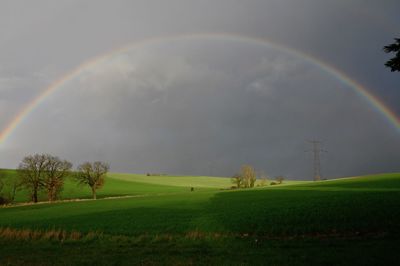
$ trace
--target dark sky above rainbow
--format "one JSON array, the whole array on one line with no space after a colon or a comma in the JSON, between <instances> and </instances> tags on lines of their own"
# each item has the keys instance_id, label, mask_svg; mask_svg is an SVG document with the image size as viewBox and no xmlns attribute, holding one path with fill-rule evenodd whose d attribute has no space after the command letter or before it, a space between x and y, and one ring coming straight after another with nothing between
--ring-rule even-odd
<instances>
[{"instance_id":1,"label":"dark sky above rainbow","mask_svg":"<svg viewBox=\"0 0 400 266\"><path fill-rule=\"evenodd\" d=\"M400 36L400 2L396 0L375 1L268 0L234 1L230 0L110 1L89 0L85 1L5 1L0 1L0 168L16 168L23 157L33 153L50 153L69 160L76 164L86 161L103 160L110 163L112 171L125 172L231 176L244 164L249 164L271 176L284 175L292 179L312 179L312 160L307 140L319 139L328 152L322 155L322 173L325 178L400 171L400 74L391 72L383 66L389 57L381 48Z\"/></svg>"}]
</instances>

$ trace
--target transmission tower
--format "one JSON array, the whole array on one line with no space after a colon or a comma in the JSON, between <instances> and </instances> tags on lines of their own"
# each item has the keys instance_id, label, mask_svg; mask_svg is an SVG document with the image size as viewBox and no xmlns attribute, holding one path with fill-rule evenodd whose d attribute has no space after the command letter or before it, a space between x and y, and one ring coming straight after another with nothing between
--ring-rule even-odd
<instances>
[{"instance_id":1,"label":"transmission tower","mask_svg":"<svg viewBox=\"0 0 400 266\"><path fill-rule=\"evenodd\" d=\"M310 150L313 154L313 167L314 177L314 181L318 181L321 180L321 172L320 157L320 153L323 152L328 152L320 148L322 143L321 141L314 140L310 140L312 141L308 141L311 145L312 143L312 150Z\"/></svg>"}]
</instances>

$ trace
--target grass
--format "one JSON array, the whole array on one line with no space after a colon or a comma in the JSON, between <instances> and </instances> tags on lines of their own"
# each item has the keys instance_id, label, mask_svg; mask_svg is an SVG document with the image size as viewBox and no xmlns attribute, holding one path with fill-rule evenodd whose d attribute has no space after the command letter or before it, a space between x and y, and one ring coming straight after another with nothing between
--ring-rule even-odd
<instances>
[{"instance_id":1,"label":"grass","mask_svg":"<svg viewBox=\"0 0 400 266\"><path fill-rule=\"evenodd\" d=\"M120 196L127 196L150 195L170 193L177 193L190 191L190 187L194 186L196 190L215 190L221 188L226 188L230 186L230 179L226 178L198 177L199 181L197 181L197 177L187 177L165 176L161 177L132 174L117 174L111 173L107 176L105 185L102 189L98 190L98 198L102 198ZM86 199L92 197L89 187L79 186L76 183L72 178L66 178L64 188L61 194L62 199L73 199L77 198ZM24 190L17 192L15 202L26 202L29 198L29 193ZM6 174L6 178L13 178L17 174L15 170L2 170L2 172ZM39 201L46 201L47 199L46 193L42 191L39 196ZM212 182L207 186L207 180L215 180L216 181Z\"/></svg>"},{"instance_id":2,"label":"grass","mask_svg":"<svg viewBox=\"0 0 400 266\"><path fill-rule=\"evenodd\" d=\"M330 181L293 183L286 186L270 186L263 188L240 190L221 190L227 180L208 177L181 177L111 174L100 196L134 195L130 198L106 199L94 201L66 202L13 207L0 209L0 256L0 263L23 264L63 264L45 255L50 252L61 255L67 251L74 255L67 257L66 264L90 264L95 261L102 265L135 263L140 264L263 264L267 262L277 265L298 264L302 265L319 264L351 264L358 263L363 265L394 264L399 247L400 225L400 174L385 174ZM72 184L67 184L64 197L89 196L89 192ZM59 241L60 237L44 239L45 231L50 236L65 234L66 244ZM29 235L27 240L22 237L1 237L5 230L11 235ZM80 238L72 241L68 236L72 232L79 232ZM78 250L85 250L85 257L78 258ZM195 192L190 192L189 186L196 186ZM29 237L39 231L36 238ZM207 179L214 180L208 186ZM34 246L33 253L27 251ZM47 259L41 261L40 254ZM7 261L1 260L6 255Z\"/></svg>"},{"instance_id":3,"label":"grass","mask_svg":"<svg viewBox=\"0 0 400 266\"><path fill-rule=\"evenodd\" d=\"M177 237L173 238L162 236L150 236L144 235L136 238L121 236L104 236L97 238L82 238L78 240L71 239L63 242L54 240L32 240L28 241L18 240L0 239L0 263L6 265L351 265L356 263L360 265L397 265L397 257L391 254L397 251L398 241L393 239L363 239L362 243L359 239L341 239L319 240L312 239L287 241L277 240L261 240L256 242L254 238L237 238L233 237L209 238L203 238Z\"/></svg>"},{"instance_id":4,"label":"grass","mask_svg":"<svg viewBox=\"0 0 400 266\"><path fill-rule=\"evenodd\" d=\"M109 173L109 177L116 179L121 180L132 182L138 182L148 184L165 185L172 186L185 187L208 188L226 188L232 186L229 178L218 177L200 176L161 176L150 176L138 174L112 173Z\"/></svg>"},{"instance_id":5,"label":"grass","mask_svg":"<svg viewBox=\"0 0 400 266\"><path fill-rule=\"evenodd\" d=\"M214 191L229 188L232 184L230 178L202 176L149 176L141 174L108 173L106 180L106 184L103 189L98 190L98 198L102 198L120 196L127 196L150 195L187 192L192 187L197 191ZM62 199L87 199L92 197L89 187L78 186L72 178L67 178L61 196ZM23 190L16 194L15 202L25 202L29 200L29 193ZM1 171L9 178L13 178L17 174L15 170L7 169ZM278 186L310 183L306 181L295 181L289 180ZM39 195L39 201L47 201L47 196L43 190Z\"/></svg>"},{"instance_id":6,"label":"grass","mask_svg":"<svg viewBox=\"0 0 400 266\"><path fill-rule=\"evenodd\" d=\"M109 176L110 178L128 181L133 182L137 182L149 184L165 185L172 186L184 187L207 188L228 188L232 186L231 180L230 178L222 177L198 176L150 176L138 174L114 173L110 173ZM303 181L285 180L282 185L290 185L297 184L310 183L307 181ZM260 181L257 181L256 184L257 185Z\"/></svg>"}]
</instances>

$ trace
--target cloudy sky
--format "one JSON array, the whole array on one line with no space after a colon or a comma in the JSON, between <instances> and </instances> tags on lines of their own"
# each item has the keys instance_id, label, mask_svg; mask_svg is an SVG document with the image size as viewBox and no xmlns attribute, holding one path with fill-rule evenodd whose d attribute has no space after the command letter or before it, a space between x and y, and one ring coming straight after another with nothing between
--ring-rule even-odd
<instances>
[{"instance_id":1,"label":"cloudy sky","mask_svg":"<svg viewBox=\"0 0 400 266\"><path fill-rule=\"evenodd\" d=\"M400 73L391 73L383 64L390 56L382 53L382 47L400 36L400 2L396 0L331 0L327 1L311 0L188 0L72 1L39 1L0 0L0 132L4 132L18 113L49 87L85 62L90 62L59 86L23 119L11 134L0 145L0 168L15 168L24 156L33 153L50 153L69 160L76 165L84 161L103 160L110 163L112 171L145 173L149 172L181 174L230 176L246 163L271 176L282 175L295 179L312 179L312 157L307 140L317 139L323 141L322 174L327 178L374 173L400 171L400 131L351 85L340 80L331 70L335 68L357 82L378 98L399 117L400 113ZM329 65L331 69L322 68L320 64Z\"/></svg>"}]
</instances>

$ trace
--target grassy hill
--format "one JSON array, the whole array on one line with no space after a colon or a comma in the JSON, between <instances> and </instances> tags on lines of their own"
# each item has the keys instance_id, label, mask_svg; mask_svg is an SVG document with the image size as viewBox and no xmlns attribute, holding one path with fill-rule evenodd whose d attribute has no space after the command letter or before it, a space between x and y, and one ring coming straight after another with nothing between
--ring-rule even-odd
<instances>
[{"instance_id":1,"label":"grassy hill","mask_svg":"<svg viewBox=\"0 0 400 266\"><path fill-rule=\"evenodd\" d=\"M73 253L83 249L86 253L85 258L70 256L67 261L71 264L82 263L86 260L107 264L132 262L146 264L165 262L169 264L217 264L221 263L238 264L263 264L267 261L273 264L332 264L364 262L360 264L385 264L394 262L400 234L400 174L395 173L317 182L300 182L285 186L271 186L263 188L240 190L220 190L231 185L228 178L151 176L123 174L110 174L104 189L99 193L103 198L107 196L128 195L133 197L125 198L22 206L0 209L0 244L12 242L13 247L3 246L0 250L0 262L5 255L10 263L21 264L26 263L43 264L38 254L46 255L49 249L55 254L63 254L65 249ZM61 234L46 240L41 237L35 241L34 232L46 232L51 231L78 232L83 236L77 239L67 239L66 244L60 244ZM67 183L63 197L90 197L89 190L77 187L72 183ZM35 255L30 255L26 238L31 239L29 243L41 243L35 250ZM3 234L6 227L12 229L14 233ZM103 253L109 248L119 255ZM56 258L46 257L49 263L56 263ZM17 237L24 230L28 230L25 237ZM196 186L195 192L190 192L189 186Z\"/></svg>"},{"instance_id":2,"label":"grassy hill","mask_svg":"<svg viewBox=\"0 0 400 266\"><path fill-rule=\"evenodd\" d=\"M167 175L157 176L149 176L141 174L109 173L106 179L106 185L102 189L98 191L98 198L121 196L126 196L149 195L170 193L187 192L192 186L196 191L217 190L230 188L232 184L230 178L222 177L196 176L171 176ZM61 199L87 198L91 198L91 193L88 187L78 186L72 178L67 178L61 195ZM16 198L16 202L26 202L29 198L29 193L26 191L18 191ZM9 169L1 171L10 178L15 177L17 171ZM289 181L284 181L282 185L288 185L310 183L307 181ZM42 192L39 197L41 201L47 201L46 193Z\"/></svg>"}]
</instances>

